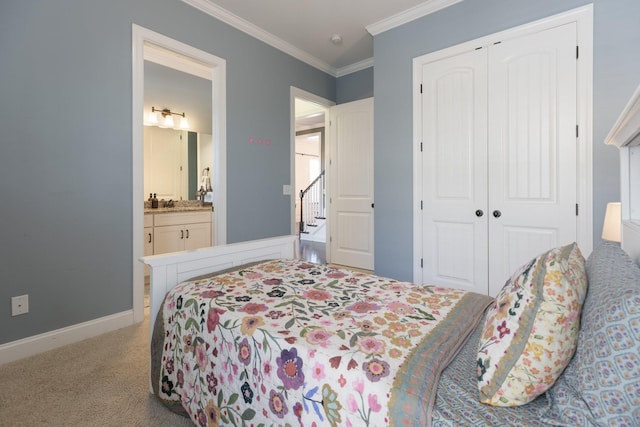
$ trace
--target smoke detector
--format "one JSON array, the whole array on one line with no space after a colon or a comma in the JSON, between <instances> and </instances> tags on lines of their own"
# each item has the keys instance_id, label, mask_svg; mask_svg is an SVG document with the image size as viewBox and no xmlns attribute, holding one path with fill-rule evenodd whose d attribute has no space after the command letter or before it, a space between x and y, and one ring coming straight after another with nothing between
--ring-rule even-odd
<instances>
[{"instance_id":1,"label":"smoke detector","mask_svg":"<svg viewBox=\"0 0 640 427\"><path fill-rule=\"evenodd\" d=\"M334 34L330 37L330 41L335 45L339 45L342 44L343 39L341 35L339 34Z\"/></svg>"}]
</instances>

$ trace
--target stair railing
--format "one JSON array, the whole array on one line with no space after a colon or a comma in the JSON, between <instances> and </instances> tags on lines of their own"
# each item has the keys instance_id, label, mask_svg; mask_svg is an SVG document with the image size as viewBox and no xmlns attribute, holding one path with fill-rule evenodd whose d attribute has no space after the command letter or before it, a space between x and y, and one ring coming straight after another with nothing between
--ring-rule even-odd
<instances>
[{"instance_id":1,"label":"stair railing","mask_svg":"<svg viewBox=\"0 0 640 427\"><path fill-rule=\"evenodd\" d=\"M325 171L323 170L309 185L306 189L300 191L300 212L299 233L307 233L307 227L312 227L317 226L317 219L324 219L325 215Z\"/></svg>"}]
</instances>

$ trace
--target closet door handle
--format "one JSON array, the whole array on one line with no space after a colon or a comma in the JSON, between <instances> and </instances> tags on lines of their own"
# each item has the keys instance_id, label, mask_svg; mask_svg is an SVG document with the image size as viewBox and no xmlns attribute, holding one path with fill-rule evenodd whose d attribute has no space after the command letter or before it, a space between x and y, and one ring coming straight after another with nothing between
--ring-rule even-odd
<instances>
[{"instance_id":1,"label":"closet door handle","mask_svg":"<svg viewBox=\"0 0 640 427\"><path fill-rule=\"evenodd\" d=\"M186 233L186 239L190 238L189 237L189 231L187 228Z\"/></svg>"},{"instance_id":2,"label":"closet door handle","mask_svg":"<svg viewBox=\"0 0 640 427\"><path fill-rule=\"evenodd\" d=\"M181 230L181 239L184 239L184 230Z\"/></svg>"},{"instance_id":3,"label":"closet door handle","mask_svg":"<svg viewBox=\"0 0 640 427\"><path fill-rule=\"evenodd\" d=\"M499 218L501 216L501 212L499 210L495 210L494 212L493 210L493 215L495 218Z\"/></svg>"},{"instance_id":4,"label":"closet door handle","mask_svg":"<svg viewBox=\"0 0 640 427\"><path fill-rule=\"evenodd\" d=\"M482 210L479 209L475 211L475 215L478 217L482 217L484 213Z\"/></svg>"},{"instance_id":5,"label":"closet door handle","mask_svg":"<svg viewBox=\"0 0 640 427\"><path fill-rule=\"evenodd\" d=\"M148 233L149 238L148 243L151 243L152 241L152 234L150 233Z\"/></svg>"}]
</instances>

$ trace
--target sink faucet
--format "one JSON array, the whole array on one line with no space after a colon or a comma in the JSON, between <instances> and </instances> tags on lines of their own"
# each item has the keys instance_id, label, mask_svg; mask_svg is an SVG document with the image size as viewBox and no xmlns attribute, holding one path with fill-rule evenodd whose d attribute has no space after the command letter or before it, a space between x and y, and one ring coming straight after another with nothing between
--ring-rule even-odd
<instances>
[{"instance_id":1,"label":"sink faucet","mask_svg":"<svg viewBox=\"0 0 640 427\"><path fill-rule=\"evenodd\" d=\"M201 186L199 190L196 192L196 196L197 200L199 200L201 205L205 204L204 203L204 197L206 193L206 192L202 186Z\"/></svg>"}]
</instances>

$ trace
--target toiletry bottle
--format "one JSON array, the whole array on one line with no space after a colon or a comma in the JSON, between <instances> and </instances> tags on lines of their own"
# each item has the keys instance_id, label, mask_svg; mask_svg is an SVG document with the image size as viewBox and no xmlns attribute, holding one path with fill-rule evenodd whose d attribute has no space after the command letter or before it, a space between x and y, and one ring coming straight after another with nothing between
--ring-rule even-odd
<instances>
[{"instance_id":1,"label":"toiletry bottle","mask_svg":"<svg viewBox=\"0 0 640 427\"><path fill-rule=\"evenodd\" d=\"M158 208L158 200L156 196L156 192L155 194L154 192L152 200L152 205L151 207L155 209L156 208Z\"/></svg>"}]
</instances>

